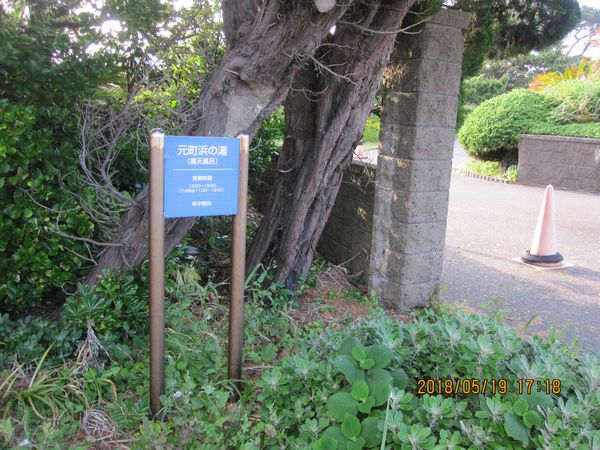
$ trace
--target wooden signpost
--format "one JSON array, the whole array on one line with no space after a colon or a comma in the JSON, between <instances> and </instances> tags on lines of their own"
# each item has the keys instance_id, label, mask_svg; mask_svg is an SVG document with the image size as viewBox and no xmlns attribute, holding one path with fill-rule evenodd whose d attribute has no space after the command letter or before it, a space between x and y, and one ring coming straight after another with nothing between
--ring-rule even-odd
<instances>
[{"instance_id":1,"label":"wooden signpost","mask_svg":"<svg viewBox=\"0 0 600 450\"><path fill-rule=\"evenodd\" d=\"M150 287L150 408L152 417L157 417L161 408L160 395L164 394L164 260L165 256L164 243L165 218L233 215L231 295L230 300L228 378L240 388L242 361L246 231L249 136L241 133L237 138L209 137L166 136L162 130L156 129L150 133L149 234ZM238 398L237 389L233 395Z\"/></svg>"}]
</instances>

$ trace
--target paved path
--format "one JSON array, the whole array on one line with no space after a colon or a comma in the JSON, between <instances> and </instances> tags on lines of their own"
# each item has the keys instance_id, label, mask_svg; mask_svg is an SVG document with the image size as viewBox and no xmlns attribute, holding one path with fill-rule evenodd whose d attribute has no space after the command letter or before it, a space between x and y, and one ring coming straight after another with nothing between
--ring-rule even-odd
<instances>
[{"instance_id":1,"label":"paved path","mask_svg":"<svg viewBox=\"0 0 600 450\"><path fill-rule=\"evenodd\" d=\"M519 328L535 315L528 332L542 332L552 325L564 331L561 340L569 343L575 336L586 350L600 353L600 195L555 190L558 250L574 266L563 270L541 271L522 265L511 260L530 247L531 241L543 195L543 188L501 184L460 176L455 170L452 177L442 286L448 287L442 298L451 303L465 302L469 307L477 309L491 298L496 298L500 309L506 309L506 322ZM460 148L454 164L463 164Z\"/></svg>"}]
</instances>

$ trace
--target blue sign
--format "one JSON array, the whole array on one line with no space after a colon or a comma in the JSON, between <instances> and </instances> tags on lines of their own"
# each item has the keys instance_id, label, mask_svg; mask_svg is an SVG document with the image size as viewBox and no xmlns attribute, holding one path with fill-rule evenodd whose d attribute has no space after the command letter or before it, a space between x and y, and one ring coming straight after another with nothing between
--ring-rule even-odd
<instances>
[{"instance_id":1,"label":"blue sign","mask_svg":"<svg viewBox=\"0 0 600 450\"><path fill-rule=\"evenodd\" d=\"M165 136L164 213L165 218L231 215L237 214L240 142L237 138L211 137Z\"/></svg>"}]
</instances>

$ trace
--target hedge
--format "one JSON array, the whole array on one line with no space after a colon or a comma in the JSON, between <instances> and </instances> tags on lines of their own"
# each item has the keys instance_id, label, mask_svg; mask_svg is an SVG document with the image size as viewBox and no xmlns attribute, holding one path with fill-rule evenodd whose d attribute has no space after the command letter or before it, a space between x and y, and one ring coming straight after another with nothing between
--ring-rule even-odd
<instances>
[{"instance_id":1,"label":"hedge","mask_svg":"<svg viewBox=\"0 0 600 450\"><path fill-rule=\"evenodd\" d=\"M577 123L575 124L568 124L564 125L554 124L537 124L530 130L529 134L544 135L551 135L575 137L600 138L600 123Z\"/></svg>"},{"instance_id":2,"label":"hedge","mask_svg":"<svg viewBox=\"0 0 600 450\"><path fill-rule=\"evenodd\" d=\"M468 116L458 135L459 140L469 155L482 159L491 160L500 160L508 154L516 154L518 150L518 135L530 133L534 126L547 122L553 109L558 103L554 100L540 94L521 89L517 89L484 102Z\"/></svg>"}]
</instances>

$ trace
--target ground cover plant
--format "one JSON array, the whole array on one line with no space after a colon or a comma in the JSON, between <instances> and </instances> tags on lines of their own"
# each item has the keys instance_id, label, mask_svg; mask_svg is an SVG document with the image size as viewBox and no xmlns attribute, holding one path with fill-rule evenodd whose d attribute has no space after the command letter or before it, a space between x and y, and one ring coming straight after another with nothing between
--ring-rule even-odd
<instances>
[{"instance_id":1,"label":"ground cover plant","mask_svg":"<svg viewBox=\"0 0 600 450\"><path fill-rule=\"evenodd\" d=\"M321 449L368 448L430 449L466 448L596 448L600 443L600 363L597 356L581 354L576 348L559 345L556 336L525 338L489 317L429 309L414 313L407 322L388 318L371 296L360 299L361 306L372 311L366 318L340 317L326 321L320 315L308 321L299 317L298 298L278 284L269 284L269 272L259 268L247 282L244 382L240 403L229 403L233 389L226 378L227 309L221 286L205 281L184 257L169 262L166 315L166 392L162 400L167 421L153 422L148 419L148 359L144 296L143 272L110 278L93 293L82 290L78 306L91 313L78 315L80 322L65 321L61 330L43 330L50 334L35 356L26 348L3 355L0 383L2 449L22 445L32 448L159 447L218 449L308 448ZM506 379L506 394L492 393L488 384L485 395L418 394L419 379L480 381ZM517 379L560 380L559 391L519 393ZM69 352L59 349L55 333L81 329ZM332 296L326 291L303 310L324 311ZM301 282L308 290L317 284L313 275ZM112 314L107 313L103 301L113 302ZM10 342L11 329L1 336L2 342ZM342 295L347 303L359 295Z\"/></svg>"}]
</instances>

